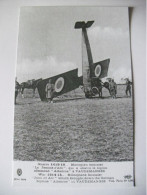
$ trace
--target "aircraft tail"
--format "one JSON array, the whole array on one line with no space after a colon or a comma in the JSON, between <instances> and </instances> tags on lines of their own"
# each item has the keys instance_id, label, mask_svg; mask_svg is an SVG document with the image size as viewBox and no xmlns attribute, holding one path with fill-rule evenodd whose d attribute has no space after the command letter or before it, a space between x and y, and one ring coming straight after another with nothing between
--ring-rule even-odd
<instances>
[{"instance_id":1,"label":"aircraft tail","mask_svg":"<svg viewBox=\"0 0 147 195\"><path fill-rule=\"evenodd\" d=\"M90 21L86 22L82 21L79 21L75 23L75 29L82 29L82 67L83 81L84 91L89 91L91 87L91 79L90 81L91 75L91 68L93 67L91 67L93 63L93 61L90 45L87 33L87 28L91 27L94 22L95 21Z\"/></svg>"},{"instance_id":2,"label":"aircraft tail","mask_svg":"<svg viewBox=\"0 0 147 195\"><path fill-rule=\"evenodd\" d=\"M81 22L76 22L75 25L75 29L86 28L87 28L91 27L94 22L95 21L89 21L86 23L83 21L79 21Z\"/></svg>"}]
</instances>

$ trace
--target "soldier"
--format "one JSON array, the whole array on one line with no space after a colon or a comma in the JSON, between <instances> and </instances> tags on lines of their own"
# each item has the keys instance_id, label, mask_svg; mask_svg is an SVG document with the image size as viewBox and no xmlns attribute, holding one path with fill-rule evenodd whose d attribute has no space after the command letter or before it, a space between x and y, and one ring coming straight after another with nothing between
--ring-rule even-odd
<instances>
[{"instance_id":1,"label":"soldier","mask_svg":"<svg viewBox=\"0 0 147 195\"><path fill-rule=\"evenodd\" d=\"M15 105L16 103L16 98L17 98L20 85L19 84L17 81L17 76L15 79Z\"/></svg>"},{"instance_id":2,"label":"soldier","mask_svg":"<svg viewBox=\"0 0 147 195\"><path fill-rule=\"evenodd\" d=\"M109 83L109 86L110 94L112 98L116 98L117 90L117 85L114 81L114 79L111 79Z\"/></svg>"},{"instance_id":3,"label":"soldier","mask_svg":"<svg viewBox=\"0 0 147 195\"><path fill-rule=\"evenodd\" d=\"M49 79L48 84L47 82L46 89L45 87L47 101L50 103L53 103L52 98L53 100L54 86L55 85L51 84L51 79Z\"/></svg>"},{"instance_id":4,"label":"soldier","mask_svg":"<svg viewBox=\"0 0 147 195\"><path fill-rule=\"evenodd\" d=\"M132 81L131 83L127 77L126 82L126 92L125 90L127 97L128 95L128 91L129 93L130 98L131 96L131 87Z\"/></svg>"},{"instance_id":5,"label":"soldier","mask_svg":"<svg viewBox=\"0 0 147 195\"><path fill-rule=\"evenodd\" d=\"M102 79L97 78L97 83L96 83L99 93L99 97L102 97L102 88L103 84L101 80Z\"/></svg>"}]
</instances>

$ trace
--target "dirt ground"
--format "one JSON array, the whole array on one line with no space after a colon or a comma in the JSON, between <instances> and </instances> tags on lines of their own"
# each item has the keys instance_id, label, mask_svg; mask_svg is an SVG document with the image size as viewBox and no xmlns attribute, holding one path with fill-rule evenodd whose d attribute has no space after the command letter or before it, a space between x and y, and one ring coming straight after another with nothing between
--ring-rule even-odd
<instances>
[{"instance_id":1,"label":"dirt ground","mask_svg":"<svg viewBox=\"0 0 147 195\"><path fill-rule=\"evenodd\" d=\"M31 161L44 161L81 162L85 161L89 162L104 161L133 161L133 121L132 102L132 98L127 98L125 95L125 90L124 86L119 86L118 89L117 99L111 99L106 89L104 92L104 99L97 98L89 99L85 99L83 94L80 89L79 89L64 96L56 99L56 103L50 104L45 102L41 102L36 91L36 98L32 98L32 91L27 89L25 91L25 99L18 95L17 102L15 106L14 135L14 160ZM65 100L68 98L79 98L80 99L70 100Z\"/></svg>"}]
</instances>

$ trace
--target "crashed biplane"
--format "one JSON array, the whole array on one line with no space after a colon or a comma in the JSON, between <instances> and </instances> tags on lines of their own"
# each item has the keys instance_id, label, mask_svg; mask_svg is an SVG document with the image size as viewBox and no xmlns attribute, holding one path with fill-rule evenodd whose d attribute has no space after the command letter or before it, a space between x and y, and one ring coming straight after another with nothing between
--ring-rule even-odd
<instances>
[{"instance_id":1,"label":"crashed biplane","mask_svg":"<svg viewBox=\"0 0 147 195\"><path fill-rule=\"evenodd\" d=\"M82 29L82 76L78 78L78 69L76 69L48 78L43 80L39 82L37 86L39 94L40 97L42 101L46 101L46 94L45 89L47 84L50 79L52 84L54 84L54 95L52 96L56 97L76 89L77 88L82 85L83 86L83 90L86 98L92 97L94 95L99 92L99 90L96 86L96 84L95 80L103 78L107 76L110 59L107 59L99 62L93 63L93 60L89 41L87 32L87 28L91 27L91 25L95 22L93 21L88 21L86 24L84 21L75 23L75 29ZM97 92L96 90L93 94L93 90L97 89Z\"/></svg>"}]
</instances>

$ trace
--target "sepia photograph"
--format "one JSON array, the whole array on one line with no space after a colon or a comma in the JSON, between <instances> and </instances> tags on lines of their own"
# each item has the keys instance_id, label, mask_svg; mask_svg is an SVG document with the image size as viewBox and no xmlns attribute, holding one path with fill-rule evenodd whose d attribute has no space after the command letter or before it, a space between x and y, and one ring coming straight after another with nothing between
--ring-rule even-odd
<instances>
[{"instance_id":1,"label":"sepia photograph","mask_svg":"<svg viewBox=\"0 0 147 195\"><path fill-rule=\"evenodd\" d=\"M113 162L134 161L134 97L132 68L130 52L130 41L129 22L128 7L80 7L76 6L70 7L53 7L45 6L29 7L25 6L20 8L16 74L15 80L14 119L14 129L13 154L14 161L41 161L64 162Z\"/></svg>"}]
</instances>

